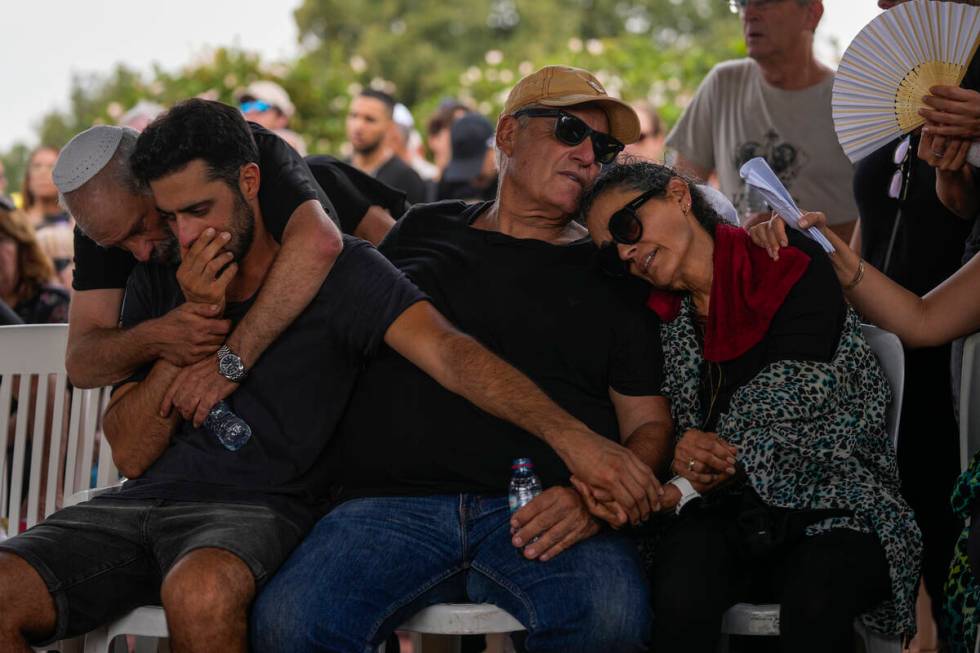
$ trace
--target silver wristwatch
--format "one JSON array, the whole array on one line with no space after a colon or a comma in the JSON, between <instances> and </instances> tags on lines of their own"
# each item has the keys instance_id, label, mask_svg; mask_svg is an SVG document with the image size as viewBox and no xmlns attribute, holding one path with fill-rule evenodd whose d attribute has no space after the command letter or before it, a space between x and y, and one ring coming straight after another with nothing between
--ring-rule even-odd
<instances>
[{"instance_id":1,"label":"silver wristwatch","mask_svg":"<svg viewBox=\"0 0 980 653\"><path fill-rule=\"evenodd\" d=\"M217 351L218 366L218 370L220 374L229 380L236 383L240 382L247 376L247 371L242 361L241 357L236 354L226 345L222 345Z\"/></svg>"}]
</instances>

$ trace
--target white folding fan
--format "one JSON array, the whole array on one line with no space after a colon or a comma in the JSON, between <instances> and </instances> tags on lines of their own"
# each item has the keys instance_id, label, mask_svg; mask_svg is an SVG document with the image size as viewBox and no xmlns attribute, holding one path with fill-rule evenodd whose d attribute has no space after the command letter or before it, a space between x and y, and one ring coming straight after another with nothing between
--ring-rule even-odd
<instances>
[{"instance_id":1,"label":"white folding fan","mask_svg":"<svg viewBox=\"0 0 980 653\"><path fill-rule=\"evenodd\" d=\"M910 0L877 16L861 30L844 53L835 76L832 99L835 128L845 154L855 162L901 135L911 131L925 122L917 110L926 106L921 100L933 85L959 85L980 43L980 7L948 1L926 0Z\"/></svg>"}]
</instances>

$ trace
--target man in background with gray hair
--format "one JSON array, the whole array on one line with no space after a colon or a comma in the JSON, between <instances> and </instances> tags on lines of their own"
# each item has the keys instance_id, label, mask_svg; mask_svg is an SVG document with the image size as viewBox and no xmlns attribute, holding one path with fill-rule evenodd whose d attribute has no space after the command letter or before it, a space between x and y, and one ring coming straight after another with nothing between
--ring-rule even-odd
<instances>
[{"instance_id":1,"label":"man in background with gray hair","mask_svg":"<svg viewBox=\"0 0 980 653\"><path fill-rule=\"evenodd\" d=\"M713 68L665 142L678 153L677 168L704 179L716 173L722 191L733 201L744 223L769 210L761 199L744 184L738 172L744 162L763 156L802 208L818 208L836 221L830 226L845 240L849 239L858 213L852 191L853 167L838 144L831 113L833 72L814 58L812 36L823 14L823 0L730 0L741 21L749 58L723 62Z\"/></svg>"}]
</instances>

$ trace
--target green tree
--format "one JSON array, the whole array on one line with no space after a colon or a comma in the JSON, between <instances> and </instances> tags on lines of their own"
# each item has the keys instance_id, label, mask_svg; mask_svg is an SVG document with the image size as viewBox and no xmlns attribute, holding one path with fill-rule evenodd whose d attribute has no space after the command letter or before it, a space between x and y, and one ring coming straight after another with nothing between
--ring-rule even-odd
<instances>
[{"instance_id":1,"label":"green tree","mask_svg":"<svg viewBox=\"0 0 980 653\"><path fill-rule=\"evenodd\" d=\"M499 111L511 86L521 77L546 64L563 63L594 70L610 91L628 99L647 98L660 106L667 122L672 124L710 67L721 60L744 55L738 20L720 0L468 0L448 4L440 0L307 0L294 12L304 52L293 62L265 63L256 54L235 48L219 48L200 53L176 72L157 67L143 73L121 64L108 72L76 76L72 81L69 109L44 115L38 130L39 142L60 147L75 133L94 124L114 123L141 98L167 106L189 97L201 96L232 103L237 91L256 79L271 79L285 86L298 110L290 126L305 137L312 152L338 152L345 140L344 121L351 96L367 85L386 89L408 105L421 123L445 96L463 99L493 119ZM1 155L15 191L19 186L26 150L22 144Z\"/></svg>"}]
</instances>

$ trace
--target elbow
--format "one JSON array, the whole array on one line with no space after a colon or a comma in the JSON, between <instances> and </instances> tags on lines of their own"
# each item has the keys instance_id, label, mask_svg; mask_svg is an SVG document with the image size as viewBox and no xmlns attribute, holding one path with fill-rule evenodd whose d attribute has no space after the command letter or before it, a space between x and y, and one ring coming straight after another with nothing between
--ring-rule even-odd
<instances>
[{"instance_id":1,"label":"elbow","mask_svg":"<svg viewBox=\"0 0 980 653\"><path fill-rule=\"evenodd\" d=\"M317 259L326 263L332 265L343 250L343 241L340 232L331 223L331 227L327 233L322 234L315 244Z\"/></svg>"},{"instance_id":2,"label":"elbow","mask_svg":"<svg viewBox=\"0 0 980 653\"><path fill-rule=\"evenodd\" d=\"M115 450L113 452L113 461L120 474L127 479L139 478L146 470L145 466L141 465L138 461Z\"/></svg>"},{"instance_id":3,"label":"elbow","mask_svg":"<svg viewBox=\"0 0 980 653\"><path fill-rule=\"evenodd\" d=\"M343 249L343 241L341 233L328 216L324 215L318 228L307 242L312 251L313 260L317 261L326 267L330 268Z\"/></svg>"},{"instance_id":4,"label":"elbow","mask_svg":"<svg viewBox=\"0 0 980 653\"><path fill-rule=\"evenodd\" d=\"M111 445L113 462L121 474L127 479L139 477L145 470L145 465L141 464L137 456L124 445L121 437L122 425L114 405L110 405L103 418L103 429L105 440Z\"/></svg>"},{"instance_id":5,"label":"elbow","mask_svg":"<svg viewBox=\"0 0 980 653\"><path fill-rule=\"evenodd\" d=\"M65 362L65 366L68 378L74 387L85 389L97 387L99 384L97 379L90 375L91 365L86 363L81 355L69 344L66 353Z\"/></svg>"}]
</instances>

